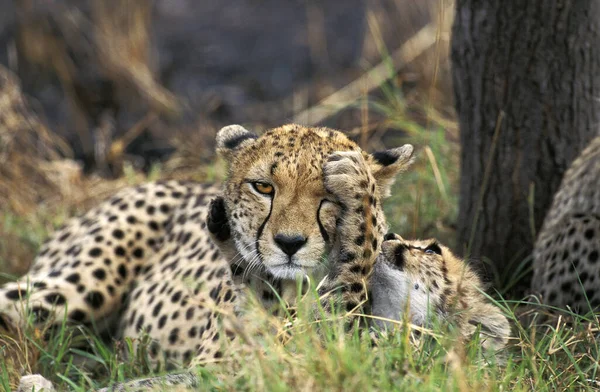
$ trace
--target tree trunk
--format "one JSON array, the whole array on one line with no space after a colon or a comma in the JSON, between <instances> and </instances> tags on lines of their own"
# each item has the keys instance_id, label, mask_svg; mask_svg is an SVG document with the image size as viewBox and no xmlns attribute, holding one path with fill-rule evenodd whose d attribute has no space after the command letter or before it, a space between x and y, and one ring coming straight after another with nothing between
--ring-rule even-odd
<instances>
[{"instance_id":1,"label":"tree trunk","mask_svg":"<svg viewBox=\"0 0 600 392\"><path fill-rule=\"evenodd\" d=\"M458 249L471 258L490 261L493 268L485 267L486 272L500 278L499 284L516 283L517 266L529 259L537 233L562 177L571 162L598 131L600 116L600 0L485 0L457 0L451 50L456 107L461 131L461 174L458 225ZM521 294L530 274L519 283L517 293Z\"/></svg>"}]
</instances>

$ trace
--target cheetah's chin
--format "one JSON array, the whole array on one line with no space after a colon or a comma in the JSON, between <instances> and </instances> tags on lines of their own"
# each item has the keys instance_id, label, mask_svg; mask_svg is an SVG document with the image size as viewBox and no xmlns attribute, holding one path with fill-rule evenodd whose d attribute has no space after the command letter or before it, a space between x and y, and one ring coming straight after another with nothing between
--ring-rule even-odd
<instances>
[{"instance_id":1,"label":"cheetah's chin","mask_svg":"<svg viewBox=\"0 0 600 392\"><path fill-rule=\"evenodd\" d=\"M281 265L271 266L267 267L268 272L273 275L274 278L284 280L294 280L303 279L308 276L307 272L310 268L305 267L301 267L297 265L293 264L286 263Z\"/></svg>"}]
</instances>

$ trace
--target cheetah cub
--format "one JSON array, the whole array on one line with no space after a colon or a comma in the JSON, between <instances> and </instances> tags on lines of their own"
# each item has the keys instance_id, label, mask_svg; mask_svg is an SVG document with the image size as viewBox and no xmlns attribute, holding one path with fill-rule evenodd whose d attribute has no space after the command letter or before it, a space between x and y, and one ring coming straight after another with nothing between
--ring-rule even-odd
<instances>
[{"instance_id":1,"label":"cheetah cub","mask_svg":"<svg viewBox=\"0 0 600 392\"><path fill-rule=\"evenodd\" d=\"M500 349L506 345L510 332L509 322L499 308L489 303L484 295L480 278L464 261L457 257L446 247L433 240L406 240L396 234L390 233L385 236L381 248L381 252L373 271L369 284L370 290L371 312L374 317L374 324L383 329L391 327L393 321L402 320L405 315L411 323L420 326L427 326L436 316L449 321L457 327L463 339L470 339L474 333L479 332L481 345L486 349Z\"/></svg>"}]
</instances>

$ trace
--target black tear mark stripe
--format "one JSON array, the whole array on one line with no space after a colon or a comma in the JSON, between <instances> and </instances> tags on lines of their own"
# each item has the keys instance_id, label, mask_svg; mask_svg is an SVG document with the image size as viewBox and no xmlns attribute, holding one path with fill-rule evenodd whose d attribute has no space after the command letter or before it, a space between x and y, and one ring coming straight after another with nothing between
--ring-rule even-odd
<instances>
[{"instance_id":1,"label":"black tear mark stripe","mask_svg":"<svg viewBox=\"0 0 600 392\"><path fill-rule=\"evenodd\" d=\"M329 236L327 232L321 222L320 217L320 213L323 203L327 201L326 200L322 200L317 211L317 221L321 235L324 241L327 243L329 242Z\"/></svg>"},{"instance_id":2,"label":"black tear mark stripe","mask_svg":"<svg viewBox=\"0 0 600 392\"><path fill-rule=\"evenodd\" d=\"M261 263L263 262L262 255L259 250L259 240L266 224L269 220L272 212L274 200L274 196L270 198L270 203L269 210L268 214L263 222L259 227L257 233L255 242L255 246L257 254Z\"/></svg>"}]
</instances>

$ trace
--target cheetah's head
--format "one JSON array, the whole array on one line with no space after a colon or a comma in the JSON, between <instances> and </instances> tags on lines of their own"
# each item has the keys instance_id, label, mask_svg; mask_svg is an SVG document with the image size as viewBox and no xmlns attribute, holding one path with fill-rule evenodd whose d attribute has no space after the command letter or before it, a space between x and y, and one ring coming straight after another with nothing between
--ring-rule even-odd
<instances>
[{"instance_id":1,"label":"cheetah's head","mask_svg":"<svg viewBox=\"0 0 600 392\"><path fill-rule=\"evenodd\" d=\"M482 283L477 274L461 259L457 257L446 247L433 240L406 240L396 234L386 234L370 283L372 314L383 319L400 320L406 316L413 325L428 326L433 315L449 318L457 324L462 335L467 338L479 329L483 347L499 348L505 345L510 332L508 321L499 308L489 303L482 291ZM389 327L392 323L381 320L375 320L379 327Z\"/></svg>"},{"instance_id":2,"label":"cheetah's head","mask_svg":"<svg viewBox=\"0 0 600 392\"><path fill-rule=\"evenodd\" d=\"M309 274L322 265L336 238L335 230L338 207L324 188L323 177L323 165L329 155L335 151L349 151L360 150L359 146L339 132L325 128L309 128L296 125L288 125L268 131L260 137L238 125L222 128L217 134L217 151L229 163L229 172L223 197L226 216L238 256L235 261L248 271L256 268L265 269L277 279L295 279ZM365 156L377 181L377 192L386 196L395 176L409 165L412 149L399 148Z\"/></svg>"}]
</instances>

